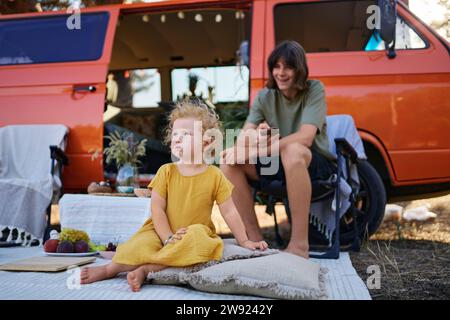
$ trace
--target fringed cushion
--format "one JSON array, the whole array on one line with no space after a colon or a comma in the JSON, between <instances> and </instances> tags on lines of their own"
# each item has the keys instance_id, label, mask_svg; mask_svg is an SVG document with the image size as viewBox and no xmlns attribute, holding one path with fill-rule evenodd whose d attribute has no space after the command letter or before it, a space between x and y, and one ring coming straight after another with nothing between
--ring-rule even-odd
<instances>
[{"instance_id":1,"label":"fringed cushion","mask_svg":"<svg viewBox=\"0 0 450 320\"><path fill-rule=\"evenodd\" d=\"M253 295L268 298L297 300L302 299L327 299L325 280L326 269L311 261L288 253L281 252L275 254L247 259L233 260L212 265L198 271L190 272L184 269L176 273L164 270L159 272L149 274L148 278L160 284L187 284L198 290L216 293Z\"/></svg>"},{"instance_id":2,"label":"fringed cushion","mask_svg":"<svg viewBox=\"0 0 450 320\"><path fill-rule=\"evenodd\" d=\"M188 283L197 290L219 293L253 295L278 299L323 299L327 298L325 283L325 270L315 263L297 256L286 253L280 253L275 255L243 260L231 261L206 268L189 276Z\"/></svg>"},{"instance_id":3,"label":"fringed cushion","mask_svg":"<svg viewBox=\"0 0 450 320\"><path fill-rule=\"evenodd\" d=\"M181 284L186 284L186 280L187 275L201 270L211 266L233 260L246 259L270 255L279 253L279 250L273 249L268 249L263 251L257 250L253 251L242 247L238 245L235 239L223 239L224 245L222 258L218 261L212 261L187 267L170 267L154 273L149 273L147 280L149 280L155 284L176 285Z\"/></svg>"}]
</instances>

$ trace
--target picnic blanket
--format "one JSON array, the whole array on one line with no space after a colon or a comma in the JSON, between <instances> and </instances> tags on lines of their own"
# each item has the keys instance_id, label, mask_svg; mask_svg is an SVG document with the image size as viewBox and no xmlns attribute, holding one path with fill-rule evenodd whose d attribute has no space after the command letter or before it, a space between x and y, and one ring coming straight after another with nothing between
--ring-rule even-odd
<instances>
[{"instance_id":1,"label":"picnic blanket","mask_svg":"<svg viewBox=\"0 0 450 320\"><path fill-rule=\"evenodd\" d=\"M132 293L129 289L125 275L116 278L83 286L78 290L68 290L67 283L73 280L71 272L51 275L34 273L26 273L19 275L7 274L0 272L0 287L5 287L5 290L0 290L0 299L149 299L262 299L257 297L236 295L215 294L197 291L184 287L161 285L145 285L139 293ZM119 237L121 242L127 240L142 224L150 215L150 198L125 198L67 194L60 200L60 211L62 227L81 229L87 231L93 242L99 242L103 244ZM349 254L343 252L338 260L332 260L310 259L328 269L326 280L327 291L329 299L370 299L369 292L351 264ZM21 251L17 249L9 248L0 250L0 262L8 261L42 253L41 249L31 247L29 251ZM94 265L108 264L108 261L98 258Z\"/></svg>"},{"instance_id":2,"label":"picnic blanket","mask_svg":"<svg viewBox=\"0 0 450 320\"><path fill-rule=\"evenodd\" d=\"M55 145L64 150L65 139L68 129L62 125L13 125L0 128L0 204L0 231L16 229L21 233L25 232L25 242L19 236L16 241L25 245L30 243L35 239L42 240L46 224L45 210L51 202L54 188L61 188L61 180L53 178L50 172L51 168L50 146ZM12 240L12 232L10 232L7 241Z\"/></svg>"},{"instance_id":3,"label":"picnic blanket","mask_svg":"<svg viewBox=\"0 0 450 320\"><path fill-rule=\"evenodd\" d=\"M79 270L73 269L65 272L53 273L21 272L14 272L0 271L0 300L28 300L32 299L45 300L88 300L92 299L107 300L187 300L195 299L200 300L233 300L264 299L260 297L208 293L194 290L187 287L148 284L143 286L140 292L134 293L129 288L125 273L115 278L79 287L75 285L75 277L79 276ZM348 253L343 252L338 260L310 259L329 269L326 275L326 286L329 299L334 300L371 300L368 289L353 267ZM21 247L17 248L0 248L0 264L30 257L42 255L42 247ZM96 262L90 265L102 265L110 262L103 259L97 258Z\"/></svg>"}]
</instances>

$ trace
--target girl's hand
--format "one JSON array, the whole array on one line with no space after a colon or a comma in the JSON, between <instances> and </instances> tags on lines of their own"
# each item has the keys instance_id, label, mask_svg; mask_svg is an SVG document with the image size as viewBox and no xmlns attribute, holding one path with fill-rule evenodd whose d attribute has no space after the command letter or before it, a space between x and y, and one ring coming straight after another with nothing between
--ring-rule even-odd
<instances>
[{"instance_id":1,"label":"girl's hand","mask_svg":"<svg viewBox=\"0 0 450 320\"><path fill-rule=\"evenodd\" d=\"M187 228L180 228L176 233L172 235L170 241L169 239L168 243L174 243L178 240L181 240L182 238L186 233L187 232Z\"/></svg>"},{"instance_id":2,"label":"girl's hand","mask_svg":"<svg viewBox=\"0 0 450 320\"><path fill-rule=\"evenodd\" d=\"M258 249L263 251L267 249L268 248L268 244L264 241L255 242L250 240L247 240L242 243L239 245L247 249L254 250Z\"/></svg>"}]
</instances>

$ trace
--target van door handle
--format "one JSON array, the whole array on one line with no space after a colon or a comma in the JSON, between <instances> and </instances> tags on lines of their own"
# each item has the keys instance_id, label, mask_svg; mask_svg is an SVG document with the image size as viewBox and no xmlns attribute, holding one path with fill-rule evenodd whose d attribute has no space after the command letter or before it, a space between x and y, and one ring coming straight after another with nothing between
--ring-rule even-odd
<instances>
[{"instance_id":1,"label":"van door handle","mask_svg":"<svg viewBox=\"0 0 450 320\"><path fill-rule=\"evenodd\" d=\"M89 85L87 86L74 86L73 88L73 92L81 93L85 92L89 92L92 93L96 92L97 88L93 85Z\"/></svg>"}]
</instances>

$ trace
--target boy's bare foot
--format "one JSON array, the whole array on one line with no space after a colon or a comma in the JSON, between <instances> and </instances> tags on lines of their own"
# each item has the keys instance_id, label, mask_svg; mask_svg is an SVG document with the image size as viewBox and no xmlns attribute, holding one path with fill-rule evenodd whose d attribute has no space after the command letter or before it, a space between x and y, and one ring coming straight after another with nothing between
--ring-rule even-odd
<instances>
[{"instance_id":1,"label":"boy's bare foot","mask_svg":"<svg viewBox=\"0 0 450 320\"><path fill-rule=\"evenodd\" d=\"M306 259L309 259L309 248L302 247L289 244L287 248L283 251L289 253L302 257Z\"/></svg>"},{"instance_id":2,"label":"boy's bare foot","mask_svg":"<svg viewBox=\"0 0 450 320\"><path fill-rule=\"evenodd\" d=\"M144 282L147 275L146 268L142 267L139 267L139 268L133 271L128 273L127 278L129 284L132 291L136 292L140 291L140 288L143 283Z\"/></svg>"},{"instance_id":3,"label":"boy's bare foot","mask_svg":"<svg viewBox=\"0 0 450 320\"><path fill-rule=\"evenodd\" d=\"M111 278L109 277L105 264L105 266L92 267L86 267L81 270L80 281L81 284L86 284L106 279Z\"/></svg>"}]
</instances>

